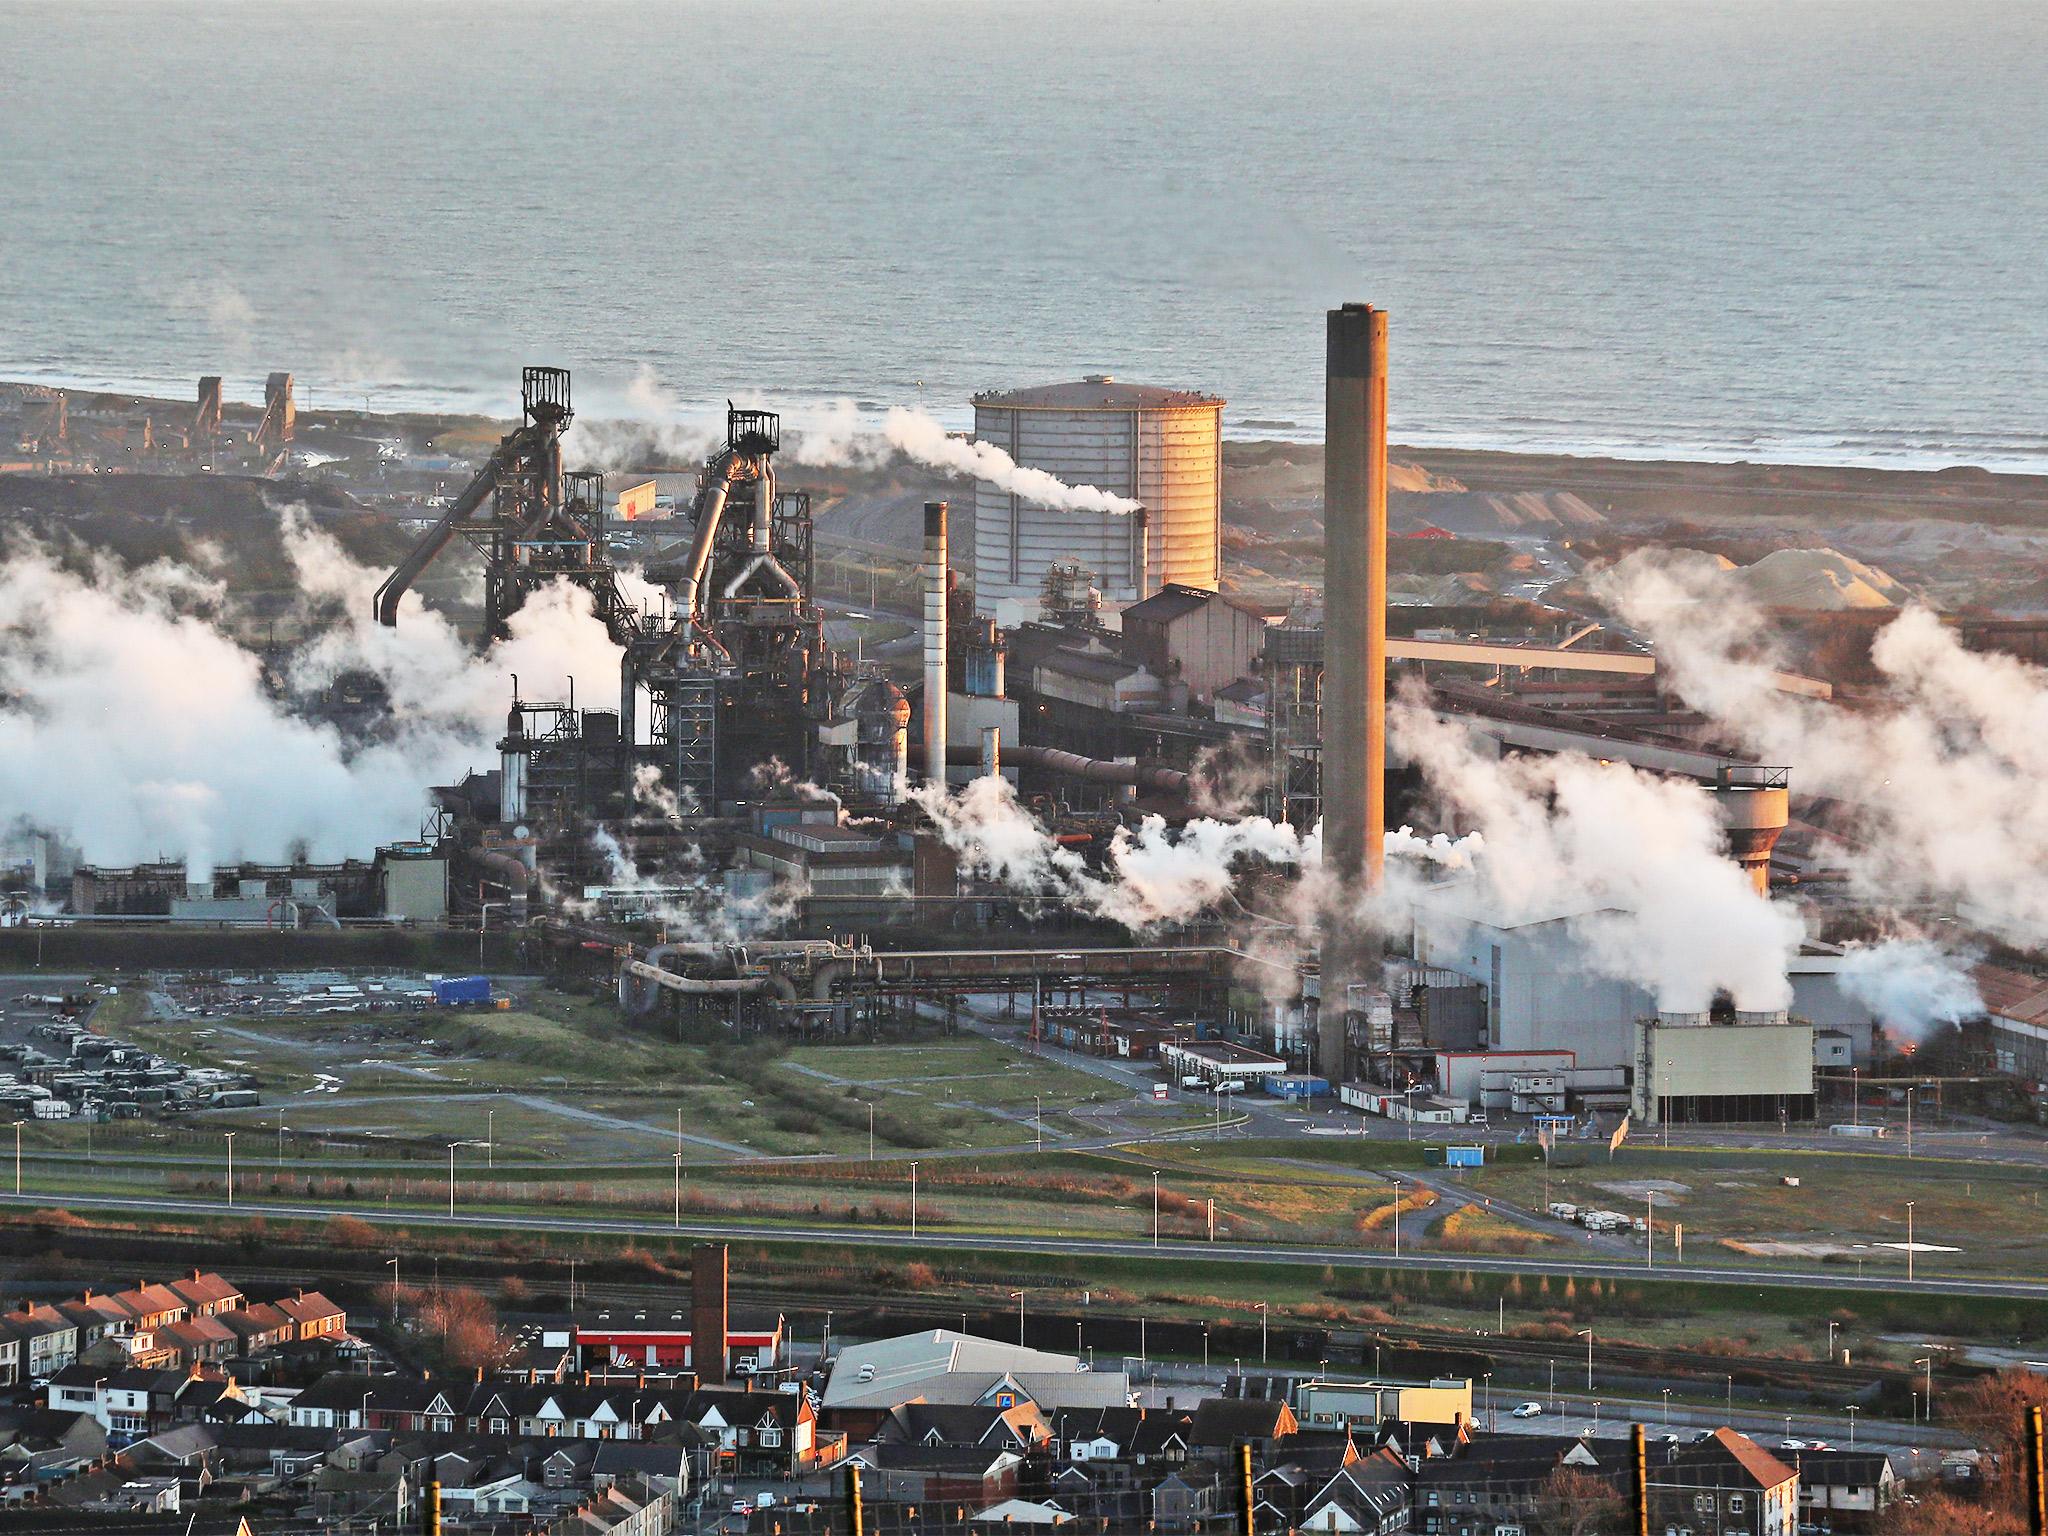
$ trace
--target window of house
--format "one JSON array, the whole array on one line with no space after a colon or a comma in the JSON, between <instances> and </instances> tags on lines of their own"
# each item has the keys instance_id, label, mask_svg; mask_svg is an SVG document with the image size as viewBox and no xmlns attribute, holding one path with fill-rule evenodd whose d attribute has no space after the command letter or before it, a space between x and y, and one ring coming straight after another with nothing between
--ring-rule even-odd
<instances>
[{"instance_id":1,"label":"window of house","mask_svg":"<svg viewBox=\"0 0 2048 1536\"><path fill-rule=\"evenodd\" d=\"M1732 1494L1729 1498L1728 1505L1730 1513L1739 1514L1744 1512L1745 1504L1744 1496L1740 1494Z\"/></svg>"},{"instance_id":2,"label":"window of house","mask_svg":"<svg viewBox=\"0 0 2048 1536\"><path fill-rule=\"evenodd\" d=\"M775 1448L780 1446L782 1442L782 1434L778 1427L763 1427L759 1433L759 1444L765 1448Z\"/></svg>"}]
</instances>

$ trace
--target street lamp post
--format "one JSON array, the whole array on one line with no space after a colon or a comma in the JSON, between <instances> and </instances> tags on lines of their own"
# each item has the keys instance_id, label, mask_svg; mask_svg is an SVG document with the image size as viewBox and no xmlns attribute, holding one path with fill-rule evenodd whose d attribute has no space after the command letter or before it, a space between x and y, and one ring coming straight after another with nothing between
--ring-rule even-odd
<instances>
[{"instance_id":1,"label":"street lamp post","mask_svg":"<svg viewBox=\"0 0 2048 1536\"><path fill-rule=\"evenodd\" d=\"M1830 1318L1827 1322L1828 1335L1827 1356L1830 1363L1834 1361L1834 1342L1837 1329L1839 1325L1837 1321Z\"/></svg>"},{"instance_id":2,"label":"street lamp post","mask_svg":"<svg viewBox=\"0 0 2048 1536\"><path fill-rule=\"evenodd\" d=\"M1668 1386L1660 1389L1662 1396L1662 1421L1667 1430L1670 1424L1670 1404L1671 1390Z\"/></svg>"},{"instance_id":3,"label":"street lamp post","mask_svg":"<svg viewBox=\"0 0 2048 1536\"><path fill-rule=\"evenodd\" d=\"M1557 1413L1557 1401L1555 1377L1556 1361L1552 1359L1547 1362L1548 1368L1548 1396L1550 1404L1550 1409L1553 1415Z\"/></svg>"},{"instance_id":4,"label":"street lamp post","mask_svg":"<svg viewBox=\"0 0 2048 1536\"><path fill-rule=\"evenodd\" d=\"M1034 1095L1035 1152L1042 1154L1043 1148L1043 1126L1042 1095Z\"/></svg>"},{"instance_id":5,"label":"street lamp post","mask_svg":"<svg viewBox=\"0 0 2048 1536\"><path fill-rule=\"evenodd\" d=\"M868 1161L872 1163L875 1159L875 1105L871 1101L866 1105L868 1121Z\"/></svg>"},{"instance_id":6,"label":"street lamp post","mask_svg":"<svg viewBox=\"0 0 2048 1536\"><path fill-rule=\"evenodd\" d=\"M392 1272L391 1309L392 1325L395 1331L399 1323L399 1266L400 1262L399 1257L394 1256L385 1262Z\"/></svg>"},{"instance_id":7,"label":"street lamp post","mask_svg":"<svg viewBox=\"0 0 2048 1536\"><path fill-rule=\"evenodd\" d=\"M1398 1264L1400 1256L1402 1181L1396 1176L1393 1180L1394 1194L1391 1223L1393 1234L1393 1253Z\"/></svg>"},{"instance_id":8,"label":"street lamp post","mask_svg":"<svg viewBox=\"0 0 2048 1536\"><path fill-rule=\"evenodd\" d=\"M917 1178L918 1162L913 1160L910 1164L910 1200L911 1234L913 1240L917 1234Z\"/></svg>"},{"instance_id":9,"label":"street lamp post","mask_svg":"<svg viewBox=\"0 0 2048 1536\"><path fill-rule=\"evenodd\" d=\"M1914 1275L1915 1251L1914 1224L1914 1209L1916 1202L1909 1200L1906 1204L1908 1231L1907 1256L1909 1284L1913 1279Z\"/></svg>"},{"instance_id":10,"label":"street lamp post","mask_svg":"<svg viewBox=\"0 0 2048 1536\"><path fill-rule=\"evenodd\" d=\"M1484 1372L1482 1378L1483 1388L1483 1411L1487 1427L1490 1432L1494 1425L1491 1403L1491 1382L1492 1372Z\"/></svg>"},{"instance_id":11,"label":"street lamp post","mask_svg":"<svg viewBox=\"0 0 2048 1536\"><path fill-rule=\"evenodd\" d=\"M487 1111L487 1167L494 1170L495 1164L495 1136L494 1125L495 1109L490 1107Z\"/></svg>"},{"instance_id":12,"label":"street lamp post","mask_svg":"<svg viewBox=\"0 0 2048 1536\"><path fill-rule=\"evenodd\" d=\"M1578 1334L1587 1340L1587 1370L1586 1379L1588 1392L1591 1392L1593 1385L1593 1358L1594 1338L1593 1329L1578 1330Z\"/></svg>"},{"instance_id":13,"label":"street lamp post","mask_svg":"<svg viewBox=\"0 0 2048 1536\"><path fill-rule=\"evenodd\" d=\"M1209 1328L1205 1323L1202 1327L1202 1362L1205 1373L1209 1366Z\"/></svg>"},{"instance_id":14,"label":"street lamp post","mask_svg":"<svg viewBox=\"0 0 2048 1536\"><path fill-rule=\"evenodd\" d=\"M13 1123L15 1145L14 1150L14 1192L17 1197L22 1193L22 1131L25 1121L17 1118Z\"/></svg>"},{"instance_id":15,"label":"street lamp post","mask_svg":"<svg viewBox=\"0 0 2048 1536\"><path fill-rule=\"evenodd\" d=\"M682 1166L681 1154L674 1155L674 1224L676 1229L680 1230L682 1209L681 1200Z\"/></svg>"},{"instance_id":16,"label":"street lamp post","mask_svg":"<svg viewBox=\"0 0 2048 1536\"><path fill-rule=\"evenodd\" d=\"M1855 1404L1850 1404L1845 1406L1849 1416L1849 1446L1852 1451L1855 1447L1856 1425L1856 1414L1859 1406Z\"/></svg>"},{"instance_id":17,"label":"street lamp post","mask_svg":"<svg viewBox=\"0 0 2048 1536\"><path fill-rule=\"evenodd\" d=\"M1909 1160L1913 1157L1913 1111L1915 1087L1909 1086L1906 1091L1906 1155Z\"/></svg>"},{"instance_id":18,"label":"street lamp post","mask_svg":"<svg viewBox=\"0 0 2048 1536\"><path fill-rule=\"evenodd\" d=\"M234 1204L234 1177L233 1142L237 1133L231 1131L225 1133L227 1171L226 1175L227 1191L227 1204L231 1209Z\"/></svg>"},{"instance_id":19,"label":"street lamp post","mask_svg":"<svg viewBox=\"0 0 2048 1536\"><path fill-rule=\"evenodd\" d=\"M1026 1292L1022 1289L1010 1292L1010 1298L1018 1302L1018 1342L1020 1347L1024 1344L1025 1328L1025 1300Z\"/></svg>"},{"instance_id":20,"label":"street lamp post","mask_svg":"<svg viewBox=\"0 0 2048 1536\"><path fill-rule=\"evenodd\" d=\"M1151 1176L1152 1184L1152 1236L1151 1245L1156 1249L1159 1245L1159 1170L1154 1169Z\"/></svg>"},{"instance_id":21,"label":"street lamp post","mask_svg":"<svg viewBox=\"0 0 2048 1536\"><path fill-rule=\"evenodd\" d=\"M456 1213L456 1163L455 1154L458 1147L479 1145L478 1141L471 1139L452 1141L448 1145L449 1164L448 1175L448 1215L452 1218Z\"/></svg>"},{"instance_id":22,"label":"street lamp post","mask_svg":"<svg viewBox=\"0 0 2048 1536\"><path fill-rule=\"evenodd\" d=\"M1268 1304L1263 1301L1256 1303L1256 1310L1260 1313L1261 1323L1261 1365L1267 1364L1269 1359L1268 1350Z\"/></svg>"}]
</instances>

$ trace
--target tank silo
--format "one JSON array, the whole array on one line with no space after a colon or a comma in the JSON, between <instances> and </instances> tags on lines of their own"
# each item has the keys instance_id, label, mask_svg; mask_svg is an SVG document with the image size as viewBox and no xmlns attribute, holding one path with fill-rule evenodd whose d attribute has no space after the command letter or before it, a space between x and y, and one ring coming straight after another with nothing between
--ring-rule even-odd
<instances>
[{"instance_id":1,"label":"tank silo","mask_svg":"<svg viewBox=\"0 0 2048 1536\"><path fill-rule=\"evenodd\" d=\"M1070 485L1092 485L1141 505L1142 514L1058 510L1036 505L985 481L976 484L973 570L977 611L1007 625L1036 616L1045 573L1055 562L1076 563L1088 570L1109 605L1121 608L1172 582L1213 589L1218 585L1221 519L1220 398L1196 392L1122 382L1108 375L1091 375L1081 380L976 396L974 438L999 448L1022 466L1044 470Z\"/></svg>"}]
</instances>

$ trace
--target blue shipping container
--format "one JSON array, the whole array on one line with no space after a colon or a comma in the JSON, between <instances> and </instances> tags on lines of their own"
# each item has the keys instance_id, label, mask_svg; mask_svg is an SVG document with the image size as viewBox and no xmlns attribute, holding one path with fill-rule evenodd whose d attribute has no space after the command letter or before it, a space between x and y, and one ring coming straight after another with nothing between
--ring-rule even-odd
<instances>
[{"instance_id":1,"label":"blue shipping container","mask_svg":"<svg viewBox=\"0 0 2048 1536\"><path fill-rule=\"evenodd\" d=\"M436 1003L446 1006L473 1004L488 1004L492 999L491 979L483 975L439 980L434 985Z\"/></svg>"},{"instance_id":2,"label":"blue shipping container","mask_svg":"<svg viewBox=\"0 0 2048 1536\"><path fill-rule=\"evenodd\" d=\"M1266 1094L1288 1100L1300 1100L1327 1096L1331 1089L1327 1080L1317 1076L1301 1074L1274 1074L1263 1079Z\"/></svg>"}]
</instances>

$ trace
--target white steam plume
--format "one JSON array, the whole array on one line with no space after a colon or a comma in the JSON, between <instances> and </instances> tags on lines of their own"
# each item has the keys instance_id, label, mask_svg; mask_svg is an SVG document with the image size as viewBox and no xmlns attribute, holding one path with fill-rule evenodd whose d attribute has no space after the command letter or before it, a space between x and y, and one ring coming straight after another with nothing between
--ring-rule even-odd
<instances>
[{"instance_id":1,"label":"white steam plume","mask_svg":"<svg viewBox=\"0 0 2048 1536\"><path fill-rule=\"evenodd\" d=\"M352 747L333 727L297 716L266 687L261 662L213 620L223 596L218 584L168 561L131 571L103 558L80 575L38 545L16 546L0 563L0 802L14 818L67 835L93 863L123 864L165 857L184 859L194 879L230 858L284 859L299 851L323 861L364 855L379 842L417 834L429 788L488 758L505 719L510 671L552 681L582 669L592 687L616 677L617 658L581 594L546 593L513 620L514 637L480 658L469 653L443 624L411 602L397 632L370 624L366 596L377 580L304 525L288 525L287 545L312 590L347 602L337 625L286 664L287 681L300 688L320 684L350 666L371 670L390 691L394 714L383 737Z\"/></svg>"},{"instance_id":2,"label":"white steam plume","mask_svg":"<svg viewBox=\"0 0 2048 1536\"><path fill-rule=\"evenodd\" d=\"M1903 938L1850 948L1838 974L1843 991L1865 1003L1887 1029L1917 1041L1937 1025L1958 1023L1984 1013L1984 1002L1962 961L1925 938Z\"/></svg>"},{"instance_id":3,"label":"white steam plume","mask_svg":"<svg viewBox=\"0 0 2048 1536\"><path fill-rule=\"evenodd\" d=\"M1200 816L1173 831L1161 816L1146 816L1136 829L1119 828L1111 841L1103 871L1092 870L1078 853L1060 844L1017 800L1008 782L1000 776L978 777L951 794L931 783L910 793L929 815L947 844L962 856L968 867L1029 899L1053 902L1141 933L1197 918L1230 902L1248 868L1300 867L1311 881L1320 864L1320 830L1301 836L1290 826L1257 816L1228 820ZM1458 867L1481 845L1478 837L1419 839L1405 829L1388 835L1388 852Z\"/></svg>"},{"instance_id":4,"label":"white steam plume","mask_svg":"<svg viewBox=\"0 0 2048 1536\"><path fill-rule=\"evenodd\" d=\"M943 472L985 481L1032 504L1057 510L1131 514L1140 503L1090 485L1070 485L1045 470L1021 466L996 445L955 438L939 421L919 410L893 406L877 417L846 400L779 409L786 432L781 454L787 462L818 467L881 469L900 457ZM701 460L721 442L725 420L694 417L678 396L664 386L651 368L641 365L625 392L625 417L606 420L579 414L564 445L572 462L603 470L635 467L653 457L668 461ZM735 395L735 402L775 410L775 404L753 394Z\"/></svg>"},{"instance_id":5,"label":"white steam plume","mask_svg":"<svg viewBox=\"0 0 2048 1536\"><path fill-rule=\"evenodd\" d=\"M737 944L776 930L792 916L808 889L799 881L778 881L756 893L736 893L717 876L704 871L702 850L694 843L669 856L667 868L643 874L633 843L617 837L601 826L591 831L591 845L605 862L608 888L640 897L646 916L662 924L670 942ZM565 899L566 910L596 916L606 915L593 903L577 896Z\"/></svg>"},{"instance_id":6,"label":"white steam plume","mask_svg":"<svg viewBox=\"0 0 2048 1536\"><path fill-rule=\"evenodd\" d=\"M1723 850L1723 833L1710 797L1696 786L1573 755L1501 759L1483 753L1466 727L1444 721L1412 694L1397 701L1389 717L1396 752L1419 767L1430 789L1458 819L1476 824L1484 838L1480 847L1445 844L1438 861L1450 867L1461 851L1472 865L1471 890L1488 919L1502 923L1569 917L1590 969L1639 984L1655 994L1660 1009L1700 1013L1724 990L1741 1010L1783 1009L1792 1001L1787 969L1805 933L1798 913L1761 897ZM1389 919L1420 893L1392 867L1380 906Z\"/></svg>"},{"instance_id":7,"label":"white steam plume","mask_svg":"<svg viewBox=\"0 0 2048 1536\"><path fill-rule=\"evenodd\" d=\"M2048 739L2048 672L2007 656L1971 652L1925 608L1907 608L1875 637L1871 658L1890 686L1882 703L1858 710L1785 694L1772 685L1773 658L1754 651L1769 622L1718 572L1650 552L1637 552L1602 574L1595 587L1625 620L1649 633L1676 692L1762 761L1790 766L1795 789L1848 802L1859 833L1847 867L1860 895L1887 910L1928 898L1950 902L1970 921L2014 945L2033 948L2048 941Z\"/></svg>"}]
</instances>

